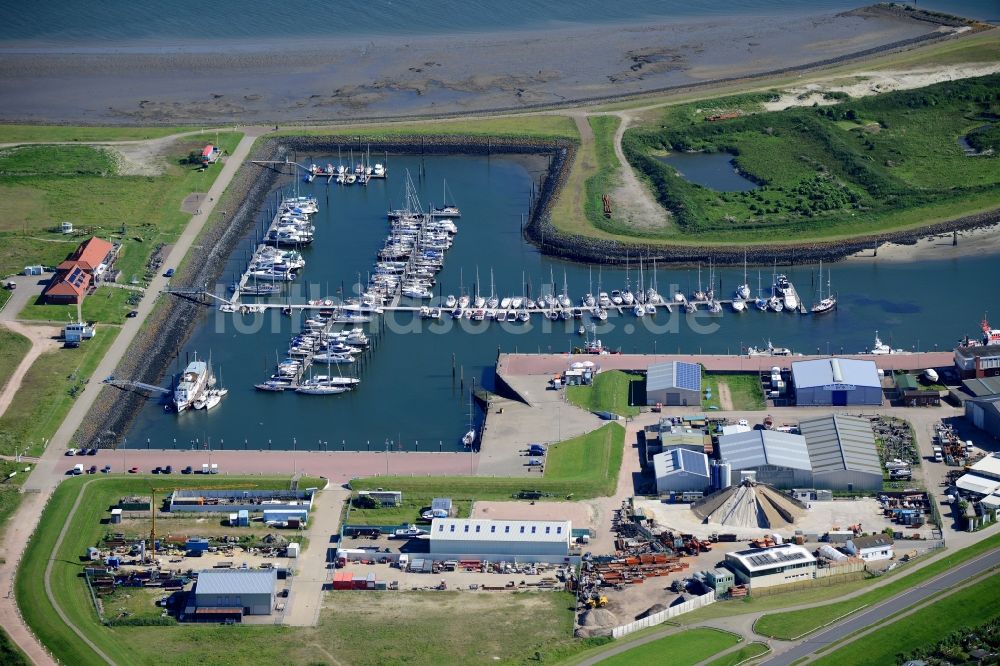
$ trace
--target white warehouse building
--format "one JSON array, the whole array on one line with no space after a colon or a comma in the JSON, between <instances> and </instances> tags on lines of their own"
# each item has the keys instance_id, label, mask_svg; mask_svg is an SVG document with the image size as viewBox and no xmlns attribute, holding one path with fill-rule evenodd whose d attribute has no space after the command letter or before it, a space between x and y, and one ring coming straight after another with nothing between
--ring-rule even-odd
<instances>
[{"instance_id":1,"label":"white warehouse building","mask_svg":"<svg viewBox=\"0 0 1000 666\"><path fill-rule=\"evenodd\" d=\"M790 544L784 544L768 548L755 548L726 554L724 564L733 572L738 583L750 585L751 591L755 588L761 588L814 579L817 571L817 560L810 552L801 546Z\"/></svg>"},{"instance_id":2,"label":"white warehouse building","mask_svg":"<svg viewBox=\"0 0 1000 666\"><path fill-rule=\"evenodd\" d=\"M711 484L711 479L707 455L701 452L696 452L682 448L672 448L653 456L653 464L657 490L658 493L677 492L690 492L705 491Z\"/></svg>"},{"instance_id":3,"label":"white warehouse building","mask_svg":"<svg viewBox=\"0 0 1000 666\"><path fill-rule=\"evenodd\" d=\"M804 437L784 432L765 430L752 431L720 436L718 440L720 461L731 465L731 478L735 484L741 479L744 472L753 472L756 482L764 483L780 488L812 487L813 477L812 467Z\"/></svg>"},{"instance_id":4,"label":"white warehouse building","mask_svg":"<svg viewBox=\"0 0 1000 666\"><path fill-rule=\"evenodd\" d=\"M831 415L801 421L799 425L800 432L805 439L813 474L813 487L819 489L844 490L852 491L861 490L878 491L882 489L882 469L870 420L844 415Z\"/></svg>"},{"instance_id":5,"label":"white warehouse building","mask_svg":"<svg viewBox=\"0 0 1000 666\"><path fill-rule=\"evenodd\" d=\"M793 362L791 366L797 406L827 406L882 405L882 388L877 366L874 361L839 358L826 358Z\"/></svg>"},{"instance_id":6,"label":"white warehouse building","mask_svg":"<svg viewBox=\"0 0 1000 666\"><path fill-rule=\"evenodd\" d=\"M443 518L436 518L432 521L430 537L430 553L434 555L463 556L479 556L483 559L499 556L511 556L551 558L555 557L564 558L569 555L572 537L571 521L508 520Z\"/></svg>"}]
</instances>

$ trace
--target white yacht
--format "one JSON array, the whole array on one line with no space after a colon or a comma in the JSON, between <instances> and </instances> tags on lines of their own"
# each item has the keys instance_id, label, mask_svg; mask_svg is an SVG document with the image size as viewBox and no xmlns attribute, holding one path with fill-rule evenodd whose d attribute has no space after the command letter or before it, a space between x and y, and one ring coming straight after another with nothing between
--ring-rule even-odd
<instances>
[{"instance_id":1,"label":"white yacht","mask_svg":"<svg viewBox=\"0 0 1000 666\"><path fill-rule=\"evenodd\" d=\"M174 392L174 403L175 409L179 413L192 406L200 398L208 383L208 370L206 362L196 360L188 364L177 385Z\"/></svg>"}]
</instances>

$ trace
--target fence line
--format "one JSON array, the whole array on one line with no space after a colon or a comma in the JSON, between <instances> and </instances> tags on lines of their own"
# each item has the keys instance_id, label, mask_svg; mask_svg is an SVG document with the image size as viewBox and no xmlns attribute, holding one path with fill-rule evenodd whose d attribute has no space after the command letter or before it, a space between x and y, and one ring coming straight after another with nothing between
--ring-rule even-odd
<instances>
[{"instance_id":1,"label":"fence line","mask_svg":"<svg viewBox=\"0 0 1000 666\"><path fill-rule=\"evenodd\" d=\"M714 590L710 592L646 617L627 624L614 627L611 635L616 639L643 629L661 624L674 617L716 602Z\"/></svg>"}]
</instances>

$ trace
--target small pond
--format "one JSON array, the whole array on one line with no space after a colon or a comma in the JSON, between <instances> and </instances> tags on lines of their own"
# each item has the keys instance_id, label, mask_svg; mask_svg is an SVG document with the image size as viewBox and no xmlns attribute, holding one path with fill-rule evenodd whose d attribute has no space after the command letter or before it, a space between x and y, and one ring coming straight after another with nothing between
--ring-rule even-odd
<instances>
[{"instance_id":1,"label":"small pond","mask_svg":"<svg viewBox=\"0 0 1000 666\"><path fill-rule=\"evenodd\" d=\"M725 152L715 153L696 152L692 153L677 152L658 158L663 162L674 168L688 181L717 191L738 192L756 189L758 185L740 174L733 163L734 155Z\"/></svg>"}]
</instances>

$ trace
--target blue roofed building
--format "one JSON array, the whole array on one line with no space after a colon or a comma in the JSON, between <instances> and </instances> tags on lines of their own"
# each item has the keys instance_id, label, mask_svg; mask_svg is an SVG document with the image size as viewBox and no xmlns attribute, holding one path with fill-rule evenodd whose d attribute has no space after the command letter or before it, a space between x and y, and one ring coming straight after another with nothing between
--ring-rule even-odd
<instances>
[{"instance_id":1,"label":"blue roofed building","mask_svg":"<svg viewBox=\"0 0 1000 666\"><path fill-rule=\"evenodd\" d=\"M881 381L875 361L840 358L824 358L793 362L791 366L792 372L792 380L795 390L796 404L800 406L832 406L881 405L883 398Z\"/></svg>"},{"instance_id":2,"label":"blue roofed building","mask_svg":"<svg viewBox=\"0 0 1000 666\"><path fill-rule=\"evenodd\" d=\"M648 366L646 382L646 405L653 405L659 404L667 406L701 406L701 366L697 364L678 361L671 361Z\"/></svg>"},{"instance_id":3,"label":"blue roofed building","mask_svg":"<svg viewBox=\"0 0 1000 666\"><path fill-rule=\"evenodd\" d=\"M754 430L747 432L720 436L718 440L719 456L721 461L731 466L733 483L739 482L745 472L752 472L756 481L780 488L807 488L813 485L813 470L805 438L800 435L768 430Z\"/></svg>"},{"instance_id":4,"label":"blue roofed building","mask_svg":"<svg viewBox=\"0 0 1000 666\"><path fill-rule=\"evenodd\" d=\"M653 465L658 493L677 492L693 492L704 491L711 485L711 481L708 458L703 452L697 452L684 448L675 447L653 456Z\"/></svg>"}]
</instances>

